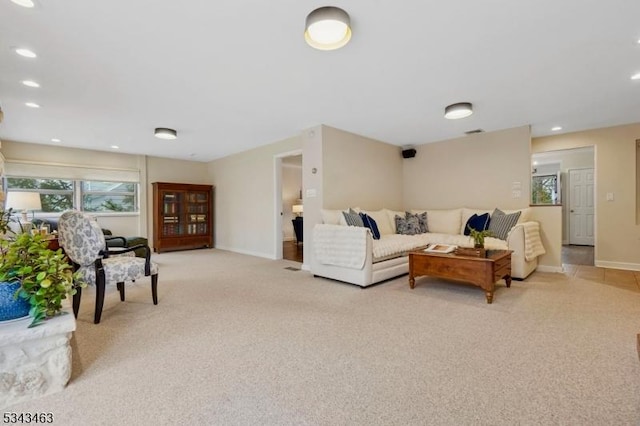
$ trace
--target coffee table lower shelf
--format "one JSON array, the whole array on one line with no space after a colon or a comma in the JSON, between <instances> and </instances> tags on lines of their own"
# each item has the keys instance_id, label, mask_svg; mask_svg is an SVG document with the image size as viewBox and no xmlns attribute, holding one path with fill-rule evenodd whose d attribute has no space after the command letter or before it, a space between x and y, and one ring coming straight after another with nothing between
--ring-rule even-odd
<instances>
[{"instance_id":1,"label":"coffee table lower shelf","mask_svg":"<svg viewBox=\"0 0 640 426\"><path fill-rule=\"evenodd\" d=\"M479 287L485 291L486 300L488 304L492 303L497 281L504 279L508 289L511 284L511 250L489 250L486 257L461 256L454 254L444 254L420 251L409 252L409 284L411 289L415 289L415 278L425 275L467 282Z\"/></svg>"}]
</instances>

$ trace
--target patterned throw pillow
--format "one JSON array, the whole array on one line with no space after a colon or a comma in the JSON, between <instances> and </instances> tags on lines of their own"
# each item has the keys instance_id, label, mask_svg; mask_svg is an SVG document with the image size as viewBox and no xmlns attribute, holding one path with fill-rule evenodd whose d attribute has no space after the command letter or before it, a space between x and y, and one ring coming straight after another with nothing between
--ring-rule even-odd
<instances>
[{"instance_id":1,"label":"patterned throw pillow","mask_svg":"<svg viewBox=\"0 0 640 426\"><path fill-rule=\"evenodd\" d=\"M491 216L488 230L491 232L493 237L503 240L506 240L509 232L516 224L518 220L521 213L520 211L510 214L506 214L500 210L496 208Z\"/></svg>"},{"instance_id":2,"label":"patterned throw pillow","mask_svg":"<svg viewBox=\"0 0 640 426\"><path fill-rule=\"evenodd\" d=\"M419 227L419 232L417 233L426 233L430 231L428 231L427 218L427 213L425 210L425 212L417 214L413 214L409 212L405 212L405 218L408 219L411 217L415 217L418 221Z\"/></svg>"},{"instance_id":3,"label":"patterned throw pillow","mask_svg":"<svg viewBox=\"0 0 640 426\"><path fill-rule=\"evenodd\" d=\"M485 213L481 215L474 214L470 217L465 226L464 235L470 235L470 229L468 228L473 228L474 230L479 231L487 230L489 226L490 222L490 218L489 213Z\"/></svg>"},{"instance_id":4,"label":"patterned throw pillow","mask_svg":"<svg viewBox=\"0 0 640 426\"><path fill-rule=\"evenodd\" d=\"M373 239L378 240L380 239L380 234L376 221L367 214L365 213L360 212L359 214L364 224L364 226L370 229L372 233Z\"/></svg>"},{"instance_id":5,"label":"patterned throw pillow","mask_svg":"<svg viewBox=\"0 0 640 426\"><path fill-rule=\"evenodd\" d=\"M364 227L364 224L359 214L352 209L350 208L348 212L342 212L344 216L346 222L348 226L351 226Z\"/></svg>"},{"instance_id":6,"label":"patterned throw pillow","mask_svg":"<svg viewBox=\"0 0 640 426\"><path fill-rule=\"evenodd\" d=\"M395 216L396 232L397 234L410 235L415 235L421 233L420 229L420 225L416 216L412 216L408 218L403 218L397 215Z\"/></svg>"}]
</instances>

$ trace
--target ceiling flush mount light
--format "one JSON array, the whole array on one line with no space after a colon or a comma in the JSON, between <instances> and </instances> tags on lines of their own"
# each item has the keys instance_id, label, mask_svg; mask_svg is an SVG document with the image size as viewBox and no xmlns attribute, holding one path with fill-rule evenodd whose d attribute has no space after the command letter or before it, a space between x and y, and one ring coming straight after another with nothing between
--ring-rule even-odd
<instances>
[{"instance_id":1,"label":"ceiling flush mount light","mask_svg":"<svg viewBox=\"0 0 640 426\"><path fill-rule=\"evenodd\" d=\"M640 80L640 73L637 73L633 75L631 77L632 80Z\"/></svg>"},{"instance_id":2,"label":"ceiling flush mount light","mask_svg":"<svg viewBox=\"0 0 640 426\"><path fill-rule=\"evenodd\" d=\"M551 131L558 131L562 130L562 127L560 126L555 126L551 128Z\"/></svg>"},{"instance_id":3,"label":"ceiling flush mount light","mask_svg":"<svg viewBox=\"0 0 640 426\"><path fill-rule=\"evenodd\" d=\"M57 138L53 138L52 137L51 142L57 143L61 142L61 139Z\"/></svg>"},{"instance_id":4,"label":"ceiling flush mount light","mask_svg":"<svg viewBox=\"0 0 640 426\"><path fill-rule=\"evenodd\" d=\"M115 145L111 145L110 148L115 150L119 149L119 146Z\"/></svg>"},{"instance_id":5,"label":"ceiling flush mount light","mask_svg":"<svg viewBox=\"0 0 640 426\"><path fill-rule=\"evenodd\" d=\"M177 137L177 131L173 129L167 128L156 128L154 132L155 137L162 139L171 140L176 139Z\"/></svg>"},{"instance_id":6,"label":"ceiling flush mount light","mask_svg":"<svg viewBox=\"0 0 640 426\"><path fill-rule=\"evenodd\" d=\"M338 49L346 45L349 41L351 37L350 19L348 14L342 9L335 7L328 6L316 9L307 16L304 36L307 43L312 47L321 50L333 50Z\"/></svg>"},{"instance_id":7,"label":"ceiling flush mount light","mask_svg":"<svg viewBox=\"0 0 640 426\"><path fill-rule=\"evenodd\" d=\"M32 8L36 5L35 4L32 0L10 0L14 3L20 6L28 8Z\"/></svg>"},{"instance_id":8,"label":"ceiling flush mount light","mask_svg":"<svg viewBox=\"0 0 640 426\"><path fill-rule=\"evenodd\" d=\"M473 114L472 104L467 102L461 102L463 103L458 103L450 105L445 108L445 118L450 119L459 119L464 118L469 116Z\"/></svg>"},{"instance_id":9,"label":"ceiling flush mount light","mask_svg":"<svg viewBox=\"0 0 640 426\"><path fill-rule=\"evenodd\" d=\"M22 83L23 85L34 88L39 88L40 86L40 84L34 81L30 80L23 80Z\"/></svg>"},{"instance_id":10,"label":"ceiling flush mount light","mask_svg":"<svg viewBox=\"0 0 640 426\"><path fill-rule=\"evenodd\" d=\"M28 49L24 48L16 48L15 51L18 55L28 58L35 58L38 56L34 52Z\"/></svg>"},{"instance_id":11,"label":"ceiling flush mount light","mask_svg":"<svg viewBox=\"0 0 640 426\"><path fill-rule=\"evenodd\" d=\"M31 108L40 108L40 105L36 103L32 102L26 102L25 105Z\"/></svg>"}]
</instances>

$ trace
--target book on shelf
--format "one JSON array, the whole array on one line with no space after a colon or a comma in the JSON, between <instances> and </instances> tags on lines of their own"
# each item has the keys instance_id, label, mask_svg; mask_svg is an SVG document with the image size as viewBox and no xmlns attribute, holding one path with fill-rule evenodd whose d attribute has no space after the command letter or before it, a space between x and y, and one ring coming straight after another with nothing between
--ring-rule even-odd
<instances>
[{"instance_id":1,"label":"book on shelf","mask_svg":"<svg viewBox=\"0 0 640 426\"><path fill-rule=\"evenodd\" d=\"M456 245L442 244L431 244L423 251L427 252L436 253L441 253L445 254L447 253L451 253L455 251L457 247Z\"/></svg>"}]
</instances>

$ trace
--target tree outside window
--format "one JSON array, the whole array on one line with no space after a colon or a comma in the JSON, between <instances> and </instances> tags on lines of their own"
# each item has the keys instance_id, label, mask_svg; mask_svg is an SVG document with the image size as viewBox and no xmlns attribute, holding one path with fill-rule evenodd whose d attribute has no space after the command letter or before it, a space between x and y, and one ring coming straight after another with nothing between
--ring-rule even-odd
<instances>
[{"instance_id":1,"label":"tree outside window","mask_svg":"<svg viewBox=\"0 0 640 426\"><path fill-rule=\"evenodd\" d=\"M61 212L65 210L73 208L73 181L60 179L20 178L9 177L6 179L8 191L32 191L40 193L42 208L42 212Z\"/></svg>"}]
</instances>

